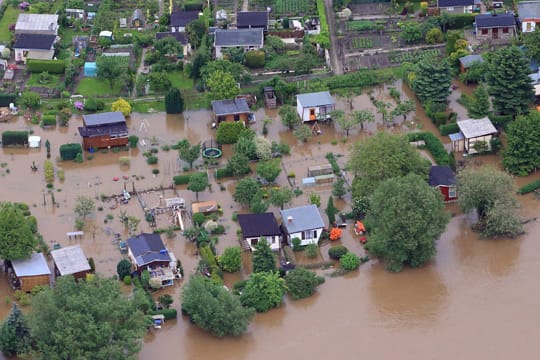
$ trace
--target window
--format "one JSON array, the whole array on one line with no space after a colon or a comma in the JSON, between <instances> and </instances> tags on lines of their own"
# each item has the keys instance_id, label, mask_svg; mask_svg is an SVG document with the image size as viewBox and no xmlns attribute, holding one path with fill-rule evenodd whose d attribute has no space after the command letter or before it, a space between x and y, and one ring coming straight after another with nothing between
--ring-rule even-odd
<instances>
[{"instance_id":1,"label":"window","mask_svg":"<svg viewBox=\"0 0 540 360\"><path fill-rule=\"evenodd\" d=\"M488 29L482 29L481 32L482 35L487 35L488 33Z\"/></svg>"},{"instance_id":2,"label":"window","mask_svg":"<svg viewBox=\"0 0 540 360\"><path fill-rule=\"evenodd\" d=\"M259 239L257 238L253 238L255 239L251 239L251 245L253 246L257 244Z\"/></svg>"},{"instance_id":3,"label":"window","mask_svg":"<svg viewBox=\"0 0 540 360\"><path fill-rule=\"evenodd\" d=\"M274 235L272 238L272 242L270 243L275 244L276 242L275 236Z\"/></svg>"},{"instance_id":4,"label":"window","mask_svg":"<svg viewBox=\"0 0 540 360\"><path fill-rule=\"evenodd\" d=\"M505 27L505 29L504 27L502 31L503 33L504 34L508 34L509 32L509 28Z\"/></svg>"},{"instance_id":5,"label":"window","mask_svg":"<svg viewBox=\"0 0 540 360\"><path fill-rule=\"evenodd\" d=\"M455 198L456 196L456 187L454 186L450 187L449 186L449 190L448 197L451 198Z\"/></svg>"},{"instance_id":6,"label":"window","mask_svg":"<svg viewBox=\"0 0 540 360\"><path fill-rule=\"evenodd\" d=\"M236 122L240 120L240 115L236 114L234 116L234 121Z\"/></svg>"},{"instance_id":7,"label":"window","mask_svg":"<svg viewBox=\"0 0 540 360\"><path fill-rule=\"evenodd\" d=\"M317 237L317 230L310 230L302 232L302 240L311 239L316 239Z\"/></svg>"}]
</instances>

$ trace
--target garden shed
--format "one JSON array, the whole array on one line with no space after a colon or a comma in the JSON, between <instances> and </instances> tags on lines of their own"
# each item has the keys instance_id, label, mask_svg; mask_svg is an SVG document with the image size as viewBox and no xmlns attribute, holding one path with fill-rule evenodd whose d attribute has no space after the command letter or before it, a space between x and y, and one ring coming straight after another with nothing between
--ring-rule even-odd
<instances>
[{"instance_id":1,"label":"garden shed","mask_svg":"<svg viewBox=\"0 0 540 360\"><path fill-rule=\"evenodd\" d=\"M51 255L53 259L55 267L55 271L57 276L73 275L77 279L86 277L87 274L91 272L91 268L87 259L80 245L74 245L68 247L52 250Z\"/></svg>"},{"instance_id":2,"label":"garden shed","mask_svg":"<svg viewBox=\"0 0 540 360\"><path fill-rule=\"evenodd\" d=\"M455 152L464 152L470 154L478 153L477 147L474 145L478 142L483 142L487 149L485 150L489 150L491 146L490 143L492 139L498 132L488 117L480 119L469 119L457 121L457 124L460 130L460 133L448 134L452 142L452 150Z\"/></svg>"},{"instance_id":3,"label":"garden shed","mask_svg":"<svg viewBox=\"0 0 540 360\"><path fill-rule=\"evenodd\" d=\"M12 282L14 281L15 286L26 292L31 291L35 286L42 285L50 285L50 278L51 272L44 256L42 253L33 253L31 256L25 259L17 260L13 260L11 264L13 271L11 278Z\"/></svg>"},{"instance_id":4,"label":"garden shed","mask_svg":"<svg viewBox=\"0 0 540 360\"><path fill-rule=\"evenodd\" d=\"M97 75L97 67L96 62L85 62L84 67L84 77L96 77Z\"/></svg>"}]
</instances>

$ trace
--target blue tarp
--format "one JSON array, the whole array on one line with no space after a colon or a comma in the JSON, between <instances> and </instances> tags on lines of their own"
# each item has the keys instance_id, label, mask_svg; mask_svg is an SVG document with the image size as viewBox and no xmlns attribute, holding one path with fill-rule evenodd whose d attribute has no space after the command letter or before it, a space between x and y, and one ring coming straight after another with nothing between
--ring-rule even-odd
<instances>
[{"instance_id":1,"label":"blue tarp","mask_svg":"<svg viewBox=\"0 0 540 360\"><path fill-rule=\"evenodd\" d=\"M93 77L97 76L97 67L95 62L85 62L84 67L84 76L87 77Z\"/></svg>"}]
</instances>

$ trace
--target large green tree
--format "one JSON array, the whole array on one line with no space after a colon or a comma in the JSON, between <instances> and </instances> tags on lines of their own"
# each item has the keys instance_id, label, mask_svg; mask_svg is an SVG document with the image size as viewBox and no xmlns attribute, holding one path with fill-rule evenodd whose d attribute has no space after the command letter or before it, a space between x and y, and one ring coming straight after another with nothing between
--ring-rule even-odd
<instances>
[{"instance_id":1,"label":"large green tree","mask_svg":"<svg viewBox=\"0 0 540 360\"><path fill-rule=\"evenodd\" d=\"M195 192L196 196L196 200L198 201L198 193L205 190L208 186L209 185L208 178L206 173L196 173L191 176L187 187L188 190Z\"/></svg>"},{"instance_id":2,"label":"large green tree","mask_svg":"<svg viewBox=\"0 0 540 360\"><path fill-rule=\"evenodd\" d=\"M32 301L32 309L28 319L34 344L33 358L38 359L58 360L65 359L136 359L137 354L141 347L147 324L143 313L137 310L133 302L122 294L118 282L111 279L96 277L90 280L76 282L74 278L70 276L58 278L54 288L47 288L35 296Z\"/></svg>"},{"instance_id":3,"label":"large green tree","mask_svg":"<svg viewBox=\"0 0 540 360\"><path fill-rule=\"evenodd\" d=\"M536 27L534 32L523 34L523 42L526 54L530 57L540 61L540 27Z\"/></svg>"},{"instance_id":4,"label":"large green tree","mask_svg":"<svg viewBox=\"0 0 540 360\"><path fill-rule=\"evenodd\" d=\"M495 111L503 114L514 115L528 112L528 108L534 98L533 88L529 76L529 64L522 52L515 46L501 48L491 55L488 68L487 77L489 88L489 93L493 96L492 103Z\"/></svg>"},{"instance_id":5,"label":"large green tree","mask_svg":"<svg viewBox=\"0 0 540 360\"><path fill-rule=\"evenodd\" d=\"M267 181L269 183L274 183L276 179L282 171L279 160L275 159L276 160L269 160L261 162L257 165L256 170L257 174Z\"/></svg>"},{"instance_id":6,"label":"large green tree","mask_svg":"<svg viewBox=\"0 0 540 360\"><path fill-rule=\"evenodd\" d=\"M206 86L208 87L209 91L209 96L211 100L215 100L232 99L239 94L239 90L237 82L234 78L231 73L225 72L221 70L217 70L210 74L206 82Z\"/></svg>"},{"instance_id":7,"label":"large green tree","mask_svg":"<svg viewBox=\"0 0 540 360\"><path fill-rule=\"evenodd\" d=\"M260 183L256 179L249 177L247 177L242 179L237 183L235 191L233 195L233 199L237 202L247 207L250 207L251 203L257 194L261 187Z\"/></svg>"},{"instance_id":8,"label":"large green tree","mask_svg":"<svg viewBox=\"0 0 540 360\"><path fill-rule=\"evenodd\" d=\"M410 174L403 177L389 179L378 186L371 198L371 205L365 221L371 225L370 237L367 246L372 255L380 257L385 261L387 270L395 272L401 271L404 264L414 267L421 266L436 254L436 242L444 230L450 217L444 212L444 204L440 194L426 183L423 178L415 174Z\"/></svg>"},{"instance_id":9,"label":"large green tree","mask_svg":"<svg viewBox=\"0 0 540 360\"><path fill-rule=\"evenodd\" d=\"M503 154L503 164L507 171L517 175L524 176L536 170L540 165L540 143L538 140L540 137L540 113L534 111L526 115L518 116L516 120L509 125L506 131L506 148Z\"/></svg>"},{"instance_id":10,"label":"large green tree","mask_svg":"<svg viewBox=\"0 0 540 360\"><path fill-rule=\"evenodd\" d=\"M165 97L165 108L167 114L178 114L183 112L184 106L184 101L181 93L178 88L172 87L168 92Z\"/></svg>"},{"instance_id":11,"label":"large green tree","mask_svg":"<svg viewBox=\"0 0 540 360\"><path fill-rule=\"evenodd\" d=\"M122 66L119 60L116 56L99 56L96 61L97 69L97 77L103 80L108 82L111 89L113 88L116 81L126 70L122 68Z\"/></svg>"},{"instance_id":12,"label":"large green tree","mask_svg":"<svg viewBox=\"0 0 540 360\"><path fill-rule=\"evenodd\" d=\"M294 197L294 192L288 187L283 187L275 189L273 187L270 191L270 203L275 206L280 207L278 208L283 209L285 205L290 204L290 203Z\"/></svg>"},{"instance_id":13,"label":"large green tree","mask_svg":"<svg viewBox=\"0 0 540 360\"><path fill-rule=\"evenodd\" d=\"M227 162L226 168L229 173L233 176L237 177L243 175L248 174L251 170L249 166L249 158L245 155L241 153L235 153Z\"/></svg>"},{"instance_id":14,"label":"large green tree","mask_svg":"<svg viewBox=\"0 0 540 360\"><path fill-rule=\"evenodd\" d=\"M291 131L292 130L297 126L301 124L301 120L297 113L295 108L293 106L289 105L284 105L280 108L279 113L280 118L281 116L281 121L283 125L288 127Z\"/></svg>"},{"instance_id":15,"label":"large green tree","mask_svg":"<svg viewBox=\"0 0 540 360\"><path fill-rule=\"evenodd\" d=\"M240 300L243 306L253 308L258 312L265 312L280 305L285 292L285 280L280 277L278 272L260 272L256 273L252 273L244 288L241 293Z\"/></svg>"},{"instance_id":16,"label":"large green tree","mask_svg":"<svg viewBox=\"0 0 540 360\"><path fill-rule=\"evenodd\" d=\"M355 127L359 125L363 128L363 123L368 122L374 122L375 120L374 114L366 110L362 110L354 111L350 113L346 113L341 110L336 110L331 113L333 121L346 133L346 136L349 136L349 132Z\"/></svg>"},{"instance_id":17,"label":"large green tree","mask_svg":"<svg viewBox=\"0 0 540 360\"><path fill-rule=\"evenodd\" d=\"M201 147L200 143L195 144L191 145L188 140L184 139L178 143L179 158L188 163L191 170L193 167L193 163L200 157L201 151Z\"/></svg>"},{"instance_id":18,"label":"large green tree","mask_svg":"<svg viewBox=\"0 0 540 360\"><path fill-rule=\"evenodd\" d=\"M478 222L475 226L487 236L506 235L515 235L521 232L522 228L516 209L518 204L514 196L516 190L513 178L506 173L491 167L484 167L479 169L467 168L459 173L457 177L457 187L459 190L459 196L458 203L461 209L465 214L475 210L478 216ZM490 224L489 230L486 224Z\"/></svg>"},{"instance_id":19,"label":"large green tree","mask_svg":"<svg viewBox=\"0 0 540 360\"><path fill-rule=\"evenodd\" d=\"M488 90L487 86L482 82L473 93L473 100L469 109L468 108L468 113L471 118L478 119L488 116L490 113L491 108L491 104L489 98Z\"/></svg>"},{"instance_id":20,"label":"large green tree","mask_svg":"<svg viewBox=\"0 0 540 360\"><path fill-rule=\"evenodd\" d=\"M276 260L275 255L269 245L265 238L259 240L257 244L254 246L254 250L252 258L253 271L254 273L261 272L271 272L276 271Z\"/></svg>"},{"instance_id":21,"label":"large green tree","mask_svg":"<svg viewBox=\"0 0 540 360\"><path fill-rule=\"evenodd\" d=\"M302 267L298 267L294 269L289 271L288 271L285 277L285 281L287 289L288 294L294 299L299 299L308 297L312 295L316 289L318 285L322 284L325 280L324 277L318 276L312 271L306 269Z\"/></svg>"},{"instance_id":22,"label":"large green tree","mask_svg":"<svg viewBox=\"0 0 540 360\"><path fill-rule=\"evenodd\" d=\"M205 85L210 75L216 71L223 71L231 74L237 82L241 82L243 77L246 73L246 68L241 64L232 62L228 60L215 60L207 63L201 70L201 78Z\"/></svg>"},{"instance_id":23,"label":"large green tree","mask_svg":"<svg viewBox=\"0 0 540 360\"><path fill-rule=\"evenodd\" d=\"M20 208L12 203L4 202L0 204L0 257L4 260L14 260L28 257L33 251L37 243L32 231L31 227Z\"/></svg>"},{"instance_id":24,"label":"large green tree","mask_svg":"<svg viewBox=\"0 0 540 360\"><path fill-rule=\"evenodd\" d=\"M452 78L450 66L447 61L431 58L427 58L418 62L414 69L414 78L412 83L414 91L422 103L430 102L439 103L445 103L447 98L450 93L450 87Z\"/></svg>"},{"instance_id":25,"label":"large green tree","mask_svg":"<svg viewBox=\"0 0 540 360\"><path fill-rule=\"evenodd\" d=\"M430 166L429 161L423 159L415 149L409 145L408 140L402 136L389 134L384 132L378 132L377 134L368 138L364 141L355 144L351 153L348 163L348 167L355 176L353 183L353 193L354 197L362 196L371 194L376 187L383 181L390 178L403 176L409 173L415 173L427 178Z\"/></svg>"},{"instance_id":26,"label":"large green tree","mask_svg":"<svg viewBox=\"0 0 540 360\"><path fill-rule=\"evenodd\" d=\"M84 196L78 196L76 200L74 211L77 215L81 217L85 220L87 215L91 214L94 210L95 208L95 204L94 200L90 197Z\"/></svg>"},{"instance_id":27,"label":"large green tree","mask_svg":"<svg viewBox=\"0 0 540 360\"><path fill-rule=\"evenodd\" d=\"M16 303L14 303L11 311L7 318L0 327L0 351L8 356L15 356L25 354L30 350L31 340L30 335L30 331L27 325L25 317L19 308Z\"/></svg>"},{"instance_id":28,"label":"large green tree","mask_svg":"<svg viewBox=\"0 0 540 360\"><path fill-rule=\"evenodd\" d=\"M243 307L240 302L239 298L227 290L222 286L212 281L201 276L192 276L189 281L184 287L182 295L182 309L189 315L190 319L202 329L211 333L216 336L221 337L228 335L238 336L245 332L255 312L253 309Z\"/></svg>"}]
</instances>

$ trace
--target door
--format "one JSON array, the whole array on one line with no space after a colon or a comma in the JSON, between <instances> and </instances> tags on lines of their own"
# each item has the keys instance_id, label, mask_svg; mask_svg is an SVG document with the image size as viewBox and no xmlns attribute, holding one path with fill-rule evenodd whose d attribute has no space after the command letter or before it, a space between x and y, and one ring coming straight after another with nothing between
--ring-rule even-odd
<instances>
[{"instance_id":1,"label":"door","mask_svg":"<svg viewBox=\"0 0 540 360\"><path fill-rule=\"evenodd\" d=\"M498 30L500 29L496 28L493 28L492 31L492 38L495 40L499 38Z\"/></svg>"}]
</instances>

